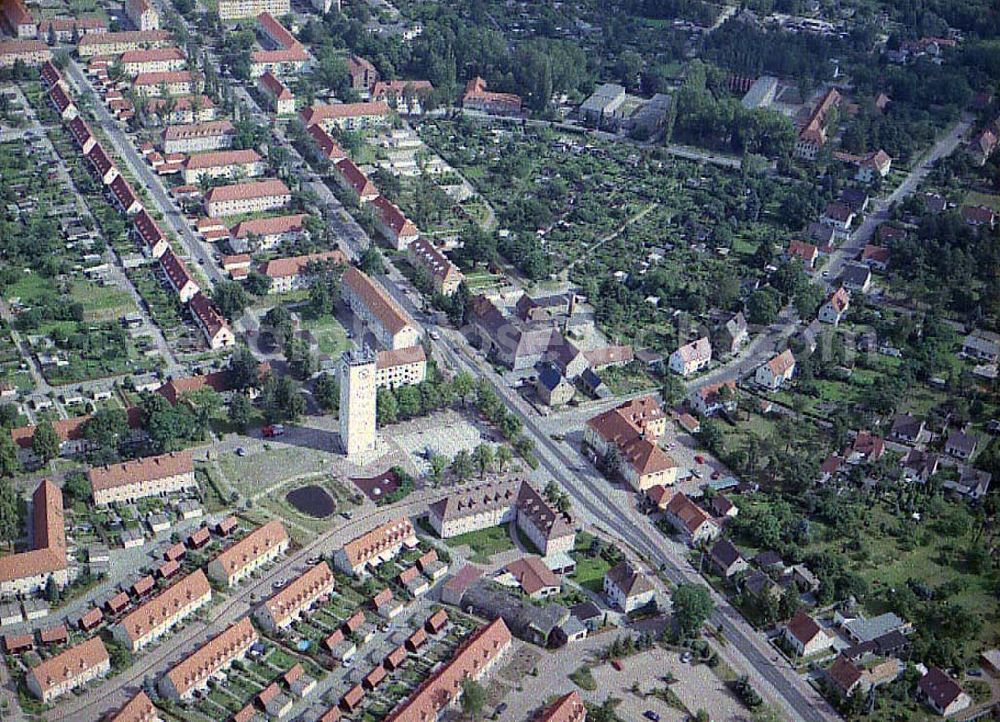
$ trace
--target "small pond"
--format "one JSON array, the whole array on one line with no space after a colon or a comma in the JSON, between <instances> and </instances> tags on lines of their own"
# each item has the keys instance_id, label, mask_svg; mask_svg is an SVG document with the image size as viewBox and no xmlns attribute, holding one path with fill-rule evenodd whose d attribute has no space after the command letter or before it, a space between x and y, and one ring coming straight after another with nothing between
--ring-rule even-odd
<instances>
[{"instance_id":1,"label":"small pond","mask_svg":"<svg viewBox=\"0 0 1000 722\"><path fill-rule=\"evenodd\" d=\"M296 509L302 513L317 518L324 518L333 514L335 507L335 501L326 490L319 486L309 485L292 490L286 494L286 500Z\"/></svg>"}]
</instances>

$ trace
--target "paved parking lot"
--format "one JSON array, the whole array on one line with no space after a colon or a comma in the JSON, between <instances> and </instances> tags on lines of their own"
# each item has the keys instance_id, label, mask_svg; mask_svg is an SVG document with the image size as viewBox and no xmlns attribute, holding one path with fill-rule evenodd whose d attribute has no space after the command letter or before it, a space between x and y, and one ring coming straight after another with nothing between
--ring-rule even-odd
<instances>
[{"instance_id":1,"label":"paved parking lot","mask_svg":"<svg viewBox=\"0 0 1000 722\"><path fill-rule=\"evenodd\" d=\"M481 443L488 442L495 446L486 429L475 423L468 417L454 410L447 410L428 417L391 427L392 443L400 449L420 472L425 474L429 472L428 451L446 456L451 459L461 450L471 451Z\"/></svg>"},{"instance_id":2,"label":"paved parking lot","mask_svg":"<svg viewBox=\"0 0 1000 722\"><path fill-rule=\"evenodd\" d=\"M677 680L668 686L693 715L698 709L705 709L713 722L733 722L746 719L747 712L725 687L719 678L705 665L682 664L677 653L658 648L621 660L622 671L615 670L609 663L593 669L593 675L597 685L597 691L582 693L588 701L599 702L609 695L622 700L617 709L618 716L625 720L641 720L645 710L654 710L664 722L684 722L688 715L649 693L654 689L668 687L662 679L669 671ZM640 695L633 694L632 687L637 682Z\"/></svg>"}]
</instances>

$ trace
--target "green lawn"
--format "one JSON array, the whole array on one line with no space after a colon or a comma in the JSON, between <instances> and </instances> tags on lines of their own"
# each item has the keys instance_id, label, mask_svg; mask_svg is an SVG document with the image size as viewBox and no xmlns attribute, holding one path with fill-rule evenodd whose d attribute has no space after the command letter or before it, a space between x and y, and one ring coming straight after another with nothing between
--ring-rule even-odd
<instances>
[{"instance_id":1,"label":"green lawn","mask_svg":"<svg viewBox=\"0 0 1000 722\"><path fill-rule=\"evenodd\" d=\"M990 207L995 211L1000 212L1000 195L985 194L977 191L969 191L965 198L965 203L969 205L980 205Z\"/></svg>"},{"instance_id":2,"label":"green lawn","mask_svg":"<svg viewBox=\"0 0 1000 722\"><path fill-rule=\"evenodd\" d=\"M303 319L302 324L303 329L311 332L316 339L321 353L334 357L338 356L350 347L350 342L346 335L346 331L333 315L316 319Z\"/></svg>"},{"instance_id":3,"label":"green lawn","mask_svg":"<svg viewBox=\"0 0 1000 722\"><path fill-rule=\"evenodd\" d=\"M490 556L515 548L509 536L507 526L503 525L484 529L449 538L445 540L448 546L455 548L467 545L473 550L472 562L486 563Z\"/></svg>"},{"instance_id":4,"label":"green lawn","mask_svg":"<svg viewBox=\"0 0 1000 722\"><path fill-rule=\"evenodd\" d=\"M589 557L587 553L594 536L584 532L577 534L575 545L572 555L577 564L572 579L581 586L593 592L600 592L603 588L603 580L605 573L611 568L609 562L601 556Z\"/></svg>"},{"instance_id":5,"label":"green lawn","mask_svg":"<svg viewBox=\"0 0 1000 722\"><path fill-rule=\"evenodd\" d=\"M134 301L129 293L118 288L104 287L89 281L82 280L73 282L70 297L72 302L79 303L83 306L84 317L85 321L105 321L114 320L123 315L137 310Z\"/></svg>"}]
</instances>

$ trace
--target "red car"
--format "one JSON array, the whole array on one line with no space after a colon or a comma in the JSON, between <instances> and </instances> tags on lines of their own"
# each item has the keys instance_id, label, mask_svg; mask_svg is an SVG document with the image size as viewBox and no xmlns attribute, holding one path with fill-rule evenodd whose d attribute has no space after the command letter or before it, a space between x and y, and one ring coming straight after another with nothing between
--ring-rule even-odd
<instances>
[{"instance_id":1,"label":"red car","mask_svg":"<svg viewBox=\"0 0 1000 722\"><path fill-rule=\"evenodd\" d=\"M699 455L694 456L696 463L700 464L704 464L705 462L704 456Z\"/></svg>"},{"instance_id":2,"label":"red car","mask_svg":"<svg viewBox=\"0 0 1000 722\"><path fill-rule=\"evenodd\" d=\"M712 473L711 478L713 480L717 480L721 477L721 473L718 471L716 471Z\"/></svg>"},{"instance_id":3,"label":"red car","mask_svg":"<svg viewBox=\"0 0 1000 722\"><path fill-rule=\"evenodd\" d=\"M261 429L263 438L273 438L284 434L285 432L284 426L280 424L265 426Z\"/></svg>"}]
</instances>

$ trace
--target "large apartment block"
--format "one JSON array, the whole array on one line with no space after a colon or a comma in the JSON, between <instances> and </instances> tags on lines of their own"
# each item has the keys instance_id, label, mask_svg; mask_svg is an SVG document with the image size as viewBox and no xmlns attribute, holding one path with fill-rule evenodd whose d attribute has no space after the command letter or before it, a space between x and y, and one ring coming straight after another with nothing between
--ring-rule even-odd
<instances>
[{"instance_id":1,"label":"large apartment block","mask_svg":"<svg viewBox=\"0 0 1000 722\"><path fill-rule=\"evenodd\" d=\"M202 178L251 178L260 176L264 174L265 166L264 161L254 149L209 152L190 155L183 163L183 170L184 182L188 184L198 184Z\"/></svg>"},{"instance_id":2,"label":"large apartment block","mask_svg":"<svg viewBox=\"0 0 1000 722\"><path fill-rule=\"evenodd\" d=\"M181 492L197 487L194 472L192 452L181 451L167 454L92 468L87 473L95 504L101 506L113 503L125 503L152 496L164 496L168 494Z\"/></svg>"},{"instance_id":3,"label":"large apartment block","mask_svg":"<svg viewBox=\"0 0 1000 722\"><path fill-rule=\"evenodd\" d=\"M77 45L78 56L85 59L96 55L120 55L126 52L146 48L156 48L168 46L172 41L172 35L169 31L154 29L146 31L129 31L89 34L82 36Z\"/></svg>"},{"instance_id":4,"label":"large apartment block","mask_svg":"<svg viewBox=\"0 0 1000 722\"><path fill-rule=\"evenodd\" d=\"M193 153L223 149L231 147L235 133L235 128L229 120L221 120L194 124L169 126L163 132L163 150L165 154L180 153Z\"/></svg>"},{"instance_id":5,"label":"large apartment block","mask_svg":"<svg viewBox=\"0 0 1000 722\"><path fill-rule=\"evenodd\" d=\"M383 126L388 123L391 113L389 106L382 101L370 102L331 104L318 104L301 110L301 116L306 127L317 124L330 133L335 127L345 130L355 130Z\"/></svg>"},{"instance_id":6,"label":"large apartment block","mask_svg":"<svg viewBox=\"0 0 1000 722\"><path fill-rule=\"evenodd\" d=\"M342 266L347 264L347 260L341 251L338 250L292 257L275 259L262 263L259 268L260 274L270 279L269 294L286 293L294 290L309 287L311 279L310 268L329 263Z\"/></svg>"},{"instance_id":7,"label":"large apartment block","mask_svg":"<svg viewBox=\"0 0 1000 722\"><path fill-rule=\"evenodd\" d=\"M219 17L223 22L249 18L255 18L262 13L269 13L273 16L281 16L290 13L290 0L220 0L217 7Z\"/></svg>"},{"instance_id":8,"label":"large apartment block","mask_svg":"<svg viewBox=\"0 0 1000 722\"><path fill-rule=\"evenodd\" d=\"M28 671L25 679L28 688L38 699L47 704L96 678L105 676L110 670L110 657L100 637L93 637L50 658Z\"/></svg>"},{"instance_id":9,"label":"large apartment block","mask_svg":"<svg viewBox=\"0 0 1000 722\"><path fill-rule=\"evenodd\" d=\"M363 575L369 567L375 567L394 558L404 547L413 548L418 544L412 523L405 516L387 522L346 544L334 554L335 567L346 574Z\"/></svg>"},{"instance_id":10,"label":"large apartment block","mask_svg":"<svg viewBox=\"0 0 1000 722\"><path fill-rule=\"evenodd\" d=\"M422 345L418 344L414 346L399 349L379 351L376 358L376 387L393 389L398 387L422 383L426 379L427 367L426 354Z\"/></svg>"},{"instance_id":11,"label":"large apartment block","mask_svg":"<svg viewBox=\"0 0 1000 722\"><path fill-rule=\"evenodd\" d=\"M387 349L399 349L417 345L421 338L415 322L410 316L389 294L381 285L356 268L351 267L343 275L341 287L343 298L357 318L365 324L381 345Z\"/></svg>"},{"instance_id":12,"label":"large apartment block","mask_svg":"<svg viewBox=\"0 0 1000 722\"><path fill-rule=\"evenodd\" d=\"M64 519L63 496L61 490L48 480L43 480L33 493L31 507L33 545L30 550L0 557L0 592L4 595L24 595L42 591L46 588L49 578L53 578L59 587L64 587L69 582Z\"/></svg>"},{"instance_id":13,"label":"large apartment block","mask_svg":"<svg viewBox=\"0 0 1000 722\"><path fill-rule=\"evenodd\" d=\"M137 608L123 618L113 629L113 636L133 652L154 643L186 618L210 602L212 596L211 587L203 571L198 569Z\"/></svg>"},{"instance_id":14,"label":"large apartment block","mask_svg":"<svg viewBox=\"0 0 1000 722\"><path fill-rule=\"evenodd\" d=\"M322 561L312 567L262 604L255 613L255 617L262 626L272 631L286 627L295 621L319 599L329 594L334 588L334 579L333 574L326 562Z\"/></svg>"},{"instance_id":15,"label":"large apartment block","mask_svg":"<svg viewBox=\"0 0 1000 722\"><path fill-rule=\"evenodd\" d=\"M177 71L140 73L133 81L133 90L137 97L154 98L189 95L193 93L200 79L190 71L184 70Z\"/></svg>"},{"instance_id":16,"label":"large apartment block","mask_svg":"<svg viewBox=\"0 0 1000 722\"><path fill-rule=\"evenodd\" d=\"M429 506L428 520L432 528L444 539L514 521L517 526L532 542L541 553L547 555L572 550L575 540L575 523L569 512L560 512L553 506L525 480L514 479L496 484L480 484L457 492Z\"/></svg>"},{"instance_id":17,"label":"large apartment block","mask_svg":"<svg viewBox=\"0 0 1000 722\"><path fill-rule=\"evenodd\" d=\"M133 77L143 74L154 73L165 73L181 71L187 66L187 61L183 52L177 46L170 47L128 51L122 54L120 61L122 68L126 75Z\"/></svg>"},{"instance_id":18,"label":"large apartment block","mask_svg":"<svg viewBox=\"0 0 1000 722\"><path fill-rule=\"evenodd\" d=\"M205 196L206 213L211 217L216 218L247 213L256 213L283 207L291 202L291 192L281 180L270 179L261 181L243 183L212 188Z\"/></svg>"},{"instance_id":19,"label":"large apartment block","mask_svg":"<svg viewBox=\"0 0 1000 722\"><path fill-rule=\"evenodd\" d=\"M187 657L160 678L158 685L159 691L166 697L176 701L189 699L195 691L206 688L209 679L228 668L235 660L242 659L259 638L257 633L248 617L244 617Z\"/></svg>"},{"instance_id":20,"label":"large apartment block","mask_svg":"<svg viewBox=\"0 0 1000 722\"><path fill-rule=\"evenodd\" d=\"M228 587L234 586L257 570L275 559L287 550L289 543L289 538L283 525L278 520L273 520L248 535L219 554L208 566L208 576L214 581Z\"/></svg>"}]
</instances>

